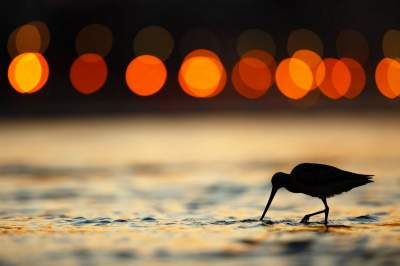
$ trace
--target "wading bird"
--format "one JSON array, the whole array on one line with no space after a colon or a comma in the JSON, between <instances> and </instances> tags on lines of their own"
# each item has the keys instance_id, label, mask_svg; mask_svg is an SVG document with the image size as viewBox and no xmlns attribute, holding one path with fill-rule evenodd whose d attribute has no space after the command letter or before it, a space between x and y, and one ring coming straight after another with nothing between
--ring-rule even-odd
<instances>
[{"instance_id":1,"label":"wading bird","mask_svg":"<svg viewBox=\"0 0 400 266\"><path fill-rule=\"evenodd\" d=\"M325 213L325 219L324 223L327 224L328 220L329 208L326 199L333 196L350 190L356 187L364 185L373 181L372 179L373 175L358 174L342 170L332 166L322 164L310 163L302 163L293 168L290 174L279 172L274 174L271 180L272 186L272 190L267 204L260 220L264 220L263 219L278 189L284 187L289 191L295 193L303 193L310 196L320 198L325 206L325 209L320 211L305 215L300 222L303 223L307 223L310 217L321 213Z\"/></svg>"}]
</instances>

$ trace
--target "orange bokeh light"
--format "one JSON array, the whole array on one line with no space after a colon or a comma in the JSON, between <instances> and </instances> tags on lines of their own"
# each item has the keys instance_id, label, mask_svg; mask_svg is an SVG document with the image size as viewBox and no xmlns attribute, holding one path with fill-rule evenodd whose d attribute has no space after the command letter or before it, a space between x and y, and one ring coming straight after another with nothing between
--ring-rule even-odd
<instances>
[{"instance_id":1,"label":"orange bokeh light","mask_svg":"<svg viewBox=\"0 0 400 266\"><path fill-rule=\"evenodd\" d=\"M132 60L128 66L125 75L126 82L131 91L141 96L149 96L154 94L158 92L163 86L166 80L167 76L167 71L162 61L158 58L154 56L150 55L141 55Z\"/></svg>"},{"instance_id":2,"label":"orange bokeh light","mask_svg":"<svg viewBox=\"0 0 400 266\"><path fill-rule=\"evenodd\" d=\"M185 57L179 71L178 77L180 85L185 92L192 97L205 98L215 96L221 92L225 86L227 77L226 72L218 56L214 53L208 50L202 49L191 51L186 57Z\"/></svg>"},{"instance_id":3,"label":"orange bokeh light","mask_svg":"<svg viewBox=\"0 0 400 266\"><path fill-rule=\"evenodd\" d=\"M352 99L356 97L361 93L365 86L366 82L366 77L364 69L360 63L355 60L351 58L341 58L340 61L344 63L348 68L350 70L351 76L351 81L350 86L348 90L344 96L349 99Z\"/></svg>"},{"instance_id":4,"label":"orange bokeh light","mask_svg":"<svg viewBox=\"0 0 400 266\"><path fill-rule=\"evenodd\" d=\"M70 79L72 84L76 90L83 94L90 94L95 92L99 90L104 84L107 78L108 71L106 63L101 55L91 53L86 53L88 54L83 54L76 59L73 63L70 70Z\"/></svg>"},{"instance_id":5,"label":"orange bokeh light","mask_svg":"<svg viewBox=\"0 0 400 266\"><path fill-rule=\"evenodd\" d=\"M298 50L293 54L292 58L295 58L301 60L308 65L308 66L311 70L313 75L313 82L311 88L312 89L314 89L318 87L316 80L315 81L316 74L318 67L322 61L321 57L315 52L305 49L300 49L302 50Z\"/></svg>"},{"instance_id":6,"label":"orange bokeh light","mask_svg":"<svg viewBox=\"0 0 400 266\"><path fill-rule=\"evenodd\" d=\"M10 35L8 39L7 48L10 56L13 58L18 55L24 53L39 53L43 54L47 49L49 44L50 38L50 34L46 24L40 21L33 21L19 27L13 31Z\"/></svg>"},{"instance_id":7,"label":"orange bokeh light","mask_svg":"<svg viewBox=\"0 0 400 266\"><path fill-rule=\"evenodd\" d=\"M276 63L273 57L268 52L260 50L251 50L243 55L239 61L234 67L232 73L232 82L234 87L239 94L247 98L251 99L255 99L260 97L265 94L268 89L270 88L274 81L274 75L276 67Z\"/></svg>"},{"instance_id":8,"label":"orange bokeh light","mask_svg":"<svg viewBox=\"0 0 400 266\"><path fill-rule=\"evenodd\" d=\"M17 92L24 94L24 93L31 94L36 92L42 88L48 80L49 72L49 68L46 59L39 53L22 53L13 59L8 69L8 78L11 85Z\"/></svg>"},{"instance_id":9,"label":"orange bokeh light","mask_svg":"<svg viewBox=\"0 0 400 266\"><path fill-rule=\"evenodd\" d=\"M280 62L276 71L276 83L279 90L288 98L297 100L303 98L312 88L314 78L312 71L308 65L300 59L294 58L287 58Z\"/></svg>"},{"instance_id":10,"label":"orange bokeh light","mask_svg":"<svg viewBox=\"0 0 400 266\"><path fill-rule=\"evenodd\" d=\"M352 78L351 72L348 66L343 62L338 59L332 58L328 58L323 60L317 69L316 76L316 81L322 93L326 96L332 99L338 99L346 95L349 90L351 86Z\"/></svg>"},{"instance_id":11,"label":"orange bokeh light","mask_svg":"<svg viewBox=\"0 0 400 266\"><path fill-rule=\"evenodd\" d=\"M400 62L394 59L388 58L383 58L379 63L376 69L375 76L375 80L378 88L383 95L388 98L393 99L400 95Z\"/></svg>"}]
</instances>

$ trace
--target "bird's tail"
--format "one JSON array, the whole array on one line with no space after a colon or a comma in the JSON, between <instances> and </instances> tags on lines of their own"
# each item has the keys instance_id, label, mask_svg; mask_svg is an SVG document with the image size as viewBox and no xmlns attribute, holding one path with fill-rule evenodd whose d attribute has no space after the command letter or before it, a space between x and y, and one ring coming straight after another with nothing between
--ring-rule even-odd
<instances>
[{"instance_id":1,"label":"bird's tail","mask_svg":"<svg viewBox=\"0 0 400 266\"><path fill-rule=\"evenodd\" d=\"M335 192L334 192L328 196L330 197L334 195L341 194L342 192L346 192L360 186L370 183L375 181L373 179L374 175L365 175L357 174L357 176L353 176L344 182L337 184L335 188Z\"/></svg>"},{"instance_id":2,"label":"bird's tail","mask_svg":"<svg viewBox=\"0 0 400 266\"><path fill-rule=\"evenodd\" d=\"M374 175L358 175L360 176L351 179L349 185L355 187L357 187L365 185L369 183L375 182L374 181L373 179Z\"/></svg>"},{"instance_id":3,"label":"bird's tail","mask_svg":"<svg viewBox=\"0 0 400 266\"><path fill-rule=\"evenodd\" d=\"M374 175L359 175L356 177L351 178L351 181L350 181L354 186L355 187L361 186L375 181L373 179Z\"/></svg>"},{"instance_id":4,"label":"bird's tail","mask_svg":"<svg viewBox=\"0 0 400 266\"><path fill-rule=\"evenodd\" d=\"M374 175L363 175L364 177L364 179L366 183L364 184L370 183L375 181L373 179Z\"/></svg>"}]
</instances>

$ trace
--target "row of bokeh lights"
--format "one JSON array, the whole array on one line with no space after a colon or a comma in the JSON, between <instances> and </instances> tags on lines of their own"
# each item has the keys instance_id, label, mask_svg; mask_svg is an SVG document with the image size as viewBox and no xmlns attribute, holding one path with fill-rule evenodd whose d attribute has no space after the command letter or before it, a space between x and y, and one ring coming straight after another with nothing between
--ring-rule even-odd
<instances>
[{"instance_id":1,"label":"row of bokeh lights","mask_svg":"<svg viewBox=\"0 0 400 266\"><path fill-rule=\"evenodd\" d=\"M289 57L277 62L275 58L276 48L272 37L264 31L257 29L244 31L238 38L237 43L238 60L230 73L232 85L239 94L252 100L263 96L274 83L282 94L291 99L300 99L317 88L326 96L332 99L346 98L353 99L363 91L366 83L365 65L369 55L368 42L360 32L349 30L340 32L336 45L339 58L323 58L323 43L314 32L304 29L295 30L289 35L287 46ZM12 60L8 69L8 78L12 87L20 93L30 94L39 91L47 82L49 75L49 66L44 56L50 42L50 34L45 22L35 21L20 26L11 33L8 40L8 50ZM174 38L165 28L158 26L149 26L138 32L134 39L133 49L136 56L126 68L125 78L128 88L137 95L148 96L155 94L163 87L167 79L167 70L164 63L172 53L174 46ZM84 94L94 93L102 88L108 78L108 69L105 59L112 47L112 32L107 26L99 24L92 24L83 28L77 35L75 43L77 57L71 66L69 76L71 83L76 90ZM216 53L208 49L194 49L186 53L179 69L178 80L182 90L192 97L207 98L218 95L225 87L228 77L226 69ZM388 98L393 99L400 96L400 31L390 30L385 33L383 40L383 51L385 56L378 64L375 70L375 82L380 92ZM200 38L210 37L202 31Z\"/></svg>"}]
</instances>

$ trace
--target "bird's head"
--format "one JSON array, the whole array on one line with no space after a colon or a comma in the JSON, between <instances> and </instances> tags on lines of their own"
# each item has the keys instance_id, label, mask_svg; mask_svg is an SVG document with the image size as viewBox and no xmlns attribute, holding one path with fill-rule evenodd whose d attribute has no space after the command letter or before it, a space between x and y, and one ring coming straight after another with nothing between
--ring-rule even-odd
<instances>
[{"instance_id":1,"label":"bird's head","mask_svg":"<svg viewBox=\"0 0 400 266\"><path fill-rule=\"evenodd\" d=\"M289 180L289 174L288 174L281 172L277 172L272 176L271 181L273 189L275 189L277 190L282 187L285 187L287 183Z\"/></svg>"},{"instance_id":2,"label":"bird's head","mask_svg":"<svg viewBox=\"0 0 400 266\"><path fill-rule=\"evenodd\" d=\"M261 220L263 220L264 217L271 204L274 197L278 189L283 188L281 187L286 187L286 185L289 181L289 179L290 175L282 172L278 172L273 175L271 180L272 186L272 188L270 196L268 202L262 215L260 219Z\"/></svg>"}]
</instances>

